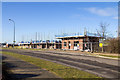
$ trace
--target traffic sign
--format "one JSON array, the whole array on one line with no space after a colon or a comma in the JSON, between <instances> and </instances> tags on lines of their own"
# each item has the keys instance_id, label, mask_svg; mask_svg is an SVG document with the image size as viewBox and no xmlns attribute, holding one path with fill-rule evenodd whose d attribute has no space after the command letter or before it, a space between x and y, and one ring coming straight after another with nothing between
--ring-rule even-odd
<instances>
[{"instance_id":1,"label":"traffic sign","mask_svg":"<svg viewBox=\"0 0 120 80\"><path fill-rule=\"evenodd\" d=\"M103 43L99 43L99 47L103 47Z\"/></svg>"}]
</instances>

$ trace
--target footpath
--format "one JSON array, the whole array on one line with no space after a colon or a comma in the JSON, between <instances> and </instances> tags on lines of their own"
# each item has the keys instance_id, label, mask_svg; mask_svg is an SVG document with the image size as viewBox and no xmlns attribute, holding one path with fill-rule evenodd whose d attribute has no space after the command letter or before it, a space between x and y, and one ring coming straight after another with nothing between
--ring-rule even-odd
<instances>
[{"instance_id":1,"label":"footpath","mask_svg":"<svg viewBox=\"0 0 120 80\"><path fill-rule=\"evenodd\" d=\"M57 80L55 79L59 80L63 80L59 78L61 77L59 77L52 73L46 70L41 68L29 63L18 59L7 55L4 55L3 53L2 57L3 55L2 60L3 58L3 63L5 63L5 64L10 70L11 74L9 74L10 78L12 78L12 80Z\"/></svg>"}]
</instances>

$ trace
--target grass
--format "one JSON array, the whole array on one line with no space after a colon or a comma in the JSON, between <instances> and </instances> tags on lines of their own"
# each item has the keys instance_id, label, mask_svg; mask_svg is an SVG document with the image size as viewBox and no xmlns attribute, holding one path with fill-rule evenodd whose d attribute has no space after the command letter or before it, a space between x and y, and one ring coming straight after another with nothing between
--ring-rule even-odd
<instances>
[{"instance_id":1,"label":"grass","mask_svg":"<svg viewBox=\"0 0 120 80\"><path fill-rule=\"evenodd\" d=\"M108 55L101 55L100 53L100 56L110 57L115 58L120 58L120 56L116 56Z\"/></svg>"},{"instance_id":2,"label":"grass","mask_svg":"<svg viewBox=\"0 0 120 80\"><path fill-rule=\"evenodd\" d=\"M51 50L49 51L54 51L54 49L38 49L28 48L30 49L23 48L23 50L28 50L37 51L41 51L39 50L44 51L46 51ZM116 56L110 55L98 54L101 56L109 57L114 58L120 58L120 56ZM4 49L22 49L20 48L1 48ZM55 50L55 51L68 52L73 52L71 51L67 51L59 50ZM83 53L83 52L77 51L72 51L76 53L77 52ZM87 53L89 54L90 52L84 52L85 55Z\"/></svg>"},{"instance_id":3,"label":"grass","mask_svg":"<svg viewBox=\"0 0 120 80\"><path fill-rule=\"evenodd\" d=\"M39 67L47 70L51 72L52 72L60 77L66 79L64 80L68 80L70 78L76 78L74 79L79 78L93 78L102 79L102 78L90 73L83 71L81 71L77 69L73 68L63 65L48 61L33 57L19 54L8 52L1 52L4 54L15 57L16 58L20 59L33 64Z\"/></svg>"},{"instance_id":4,"label":"grass","mask_svg":"<svg viewBox=\"0 0 120 80\"><path fill-rule=\"evenodd\" d=\"M27 48L29 49L25 48L20 48L14 47L16 48L1 48L4 49L22 49L20 50L24 49L22 50L28 50L39 51L40 50L44 51L51 50L55 50L53 49L39 49Z\"/></svg>"},{"instance_id":5,"label":"grass","mask_svg":"<svg viewBox=\"0 0 120 80\"><path fill-rule=\"evenodd\" d=\"M50 49L36 49L30 48L28 49L24 48L24 50L28 50L39 51L39 50L46 51ZM51 50L52 50L52 49L51 48Z\"/></svg>"}]
</instances>

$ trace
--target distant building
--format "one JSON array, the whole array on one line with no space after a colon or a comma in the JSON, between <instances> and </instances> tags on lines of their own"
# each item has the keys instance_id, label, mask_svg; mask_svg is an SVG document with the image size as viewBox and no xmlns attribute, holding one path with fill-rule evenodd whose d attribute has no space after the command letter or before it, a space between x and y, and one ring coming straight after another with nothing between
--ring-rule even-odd
<instances>
[{"instance_id":1,"label":"distant building","mask_svg":"<svg viewBox=\"0 0 120 80\"><path fill-rule=\"evenodd\" d=\"M48 40L44 41L40 40L41 41L37 41L25 42L21 41L19 44L21 49L22 48L30 48L43 49L61 49L61 41L57 41L53 40L52 41Z\"/></svg>"},{"instance_id":2,"label":"distant building","mask_svg":"<svg viewBox=\"0 0 120 80\"><path fill-rule=\"evenodd\" d=\"M6 44L8 43L0 43L0 47L6 47Z\"/></svg>"},{"instance_id":3,"label":"distant building","mask_svg":"<svg viewBox=\"0 0 120 80\"><path fill-rule=\"evenodd\" d=\"M5 48L13 47L13 44L7 43L0 43L0 47ZM18 44L14 44L14 47L18 46Z\"/></svg>"}]
</instances>

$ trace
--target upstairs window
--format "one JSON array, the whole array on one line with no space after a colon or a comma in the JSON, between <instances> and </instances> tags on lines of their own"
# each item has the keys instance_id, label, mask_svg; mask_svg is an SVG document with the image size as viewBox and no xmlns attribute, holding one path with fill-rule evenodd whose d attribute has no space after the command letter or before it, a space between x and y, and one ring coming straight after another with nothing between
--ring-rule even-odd
<instances>
[{"instance_id":1,"label":"upstairs window","mask_svg":"<svg viewBox=\"0 0 120 80\"><path fill-rule=\"evenodd\" d=\"M74 46L79 46L79 41L74 41Z\"/></svg>"},{"instance_id":2,"label":"upstairs window","mask_svg":"<svg viewBox=\"0 0 120 80\"><path fill-rule=\"evenodd\" d=\"M64 43L64 47L66 47L67 43L65 41Z\"/></svg>"}]
</instances>

